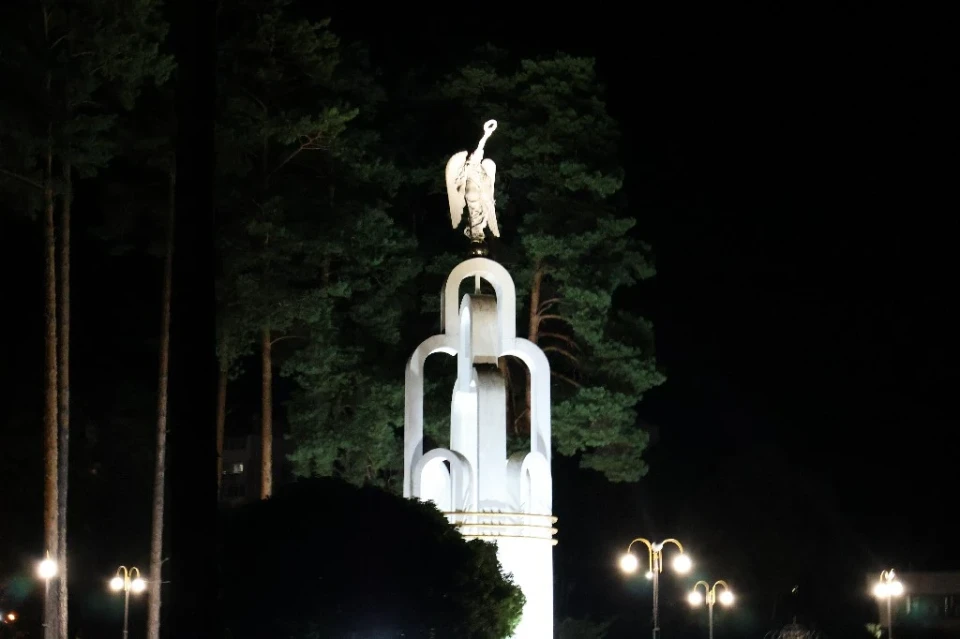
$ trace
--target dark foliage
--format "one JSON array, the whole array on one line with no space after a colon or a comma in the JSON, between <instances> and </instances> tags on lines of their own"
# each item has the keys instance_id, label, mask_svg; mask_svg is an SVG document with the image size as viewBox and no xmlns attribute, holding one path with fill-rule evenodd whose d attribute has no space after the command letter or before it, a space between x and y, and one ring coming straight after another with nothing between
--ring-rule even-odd
<instances>
[{"instance_id":1,"label":"dark foliage","mask_svg":"<svg viewBox=\"0 0 960 639\"><path fill-rule=\"evenodd\" d=\"M465 541L432 505L406 500L372 487L359 488L331 478L300 481L279 491L273 498L226 514L223 556L243 559L224 563L222 578L225 613L232 639L355 637L448 637L492 639L508 636L518 617L523 599L519 589L501 574L493 545Z\"/></svg>"}]
</instances>

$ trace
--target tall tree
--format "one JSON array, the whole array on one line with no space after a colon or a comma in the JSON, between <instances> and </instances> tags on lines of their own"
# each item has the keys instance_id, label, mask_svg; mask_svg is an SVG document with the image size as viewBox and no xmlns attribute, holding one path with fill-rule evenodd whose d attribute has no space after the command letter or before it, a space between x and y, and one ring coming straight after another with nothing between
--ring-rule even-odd
<instances>
[{"instance_id":1,"label":"tall tree","mask_svg":"<svg viewBox=\"0 0 960 639\"><path fill-rule=\"evenodd\" d=\"M518 295L525 297L526 337L539 345L550 358L554 381L553 437L559 454L580 457L581 466L599 471L613 481L637 481L647 470L641 456L649 437L638 425L635 407L645 392L665 381L655 364L651 323L617 309L616 297L654 273L649 247L635 237L636 213L628 209L622 196L623 170L619 165L618 126L606 109L592 59L563 55L513 64L502 51L488 47L454 74L445 78L430 99L455 122L465 149L484 120L495 117L500 124L486 151L497 161L497 213L504 237L493 246L493 257L509 268L517 283ZM510 400L511 430L515 440L528 433L529 394L522 382L524 370L507 367L517 392ZM430 175L438 188L442 167L438 160ZM438 271L450 265L449 255L437 258ZM436 112L437 107L426 105L426 113Z\"/></svg>"},{"instance_id":2,"label":"tall tree","mask_svg":"<svg viewBox=\"0 0 960 639\"><path fill-rule=\"evenodd\" d=\"M56 265L46 264L47 387L45 416L46 482L45 511L46 545L59 564L56 596L48 598L46 631L65 639L68 635L67 495L69 484L70 381L70 276L71 222L74 175L89 176L105 165L116 149L110 130L120 109L130 109L144 80L166 73L156 50L164 32L157 19L158 3L149 1L117 3L104 0L85 3L51 2L19 7L12 24L18 25L8 61L20 66L18 84L22 87L20 111L38 114L21 119L11 137L24 152L19 164L28 171L41 165L43 176L42 190L46 259L56 259L55 205L60 202L59 317L57 311ZM30 90L32 79L43 77L42 91ZM45 140L41 150L35 141Z\"/></svg>"},{"instance_id":3,"label":"tall tree","mask_svg":"<svg viewBox=\"0 0 960 639\"><path fill-rule=\"evenodd\" d=\"M169 188L162 289L157 406L155 467L153 493L149 572L152 582L148 595L148 639L160 639L160 618L162 595L163 538L166 482L166 451L168 404L170 332L172 293L175 208L176 169L171 165L168 170Z\"/></svg>"},{"instance_id":4,"label":"tall tree","mask_svg":"<svg viewBox=\"0 0 960 639\"><path fill-rule=\"evenodd\" d=\"M59 450L59 562L61 573L58 583L59 638L68 638L67 519L67 501L69 481L69 445L70 389L69 385L70 287L70 233L74 170L82 177L93 175L119 151L113 130L120 111L132 109L143 84L149 80L164 81L170 70L169 60L158 52L166 33L166 25L160 18L160 0L138 0L134 2L118 3L106 0L77 4L62 2L58 18L62 48L57 55L59 65L67 66L73 75L62 77L59 109L61 114L60 161L63 174L61 229L60 371Z\"/></svg>"},{"instance_id":5,"label":"tall tree","mask_svg":"<svg viewBox=\"0 0 960 639\"><path fill-rule=\"evenodd\" d=\"M44 256L44 408L43 431L44 465L44 549L50 559L59 560L59 456L58 379L60 354L58 347L56 210L57 187L55 173L55 123L51 108L56 102L52 60L49 52L56 42L53 10L46 2L30 7L23 6L5 7L6 14L2 24L5 53L0 59L3 65L3 83L8 89L7 94L20 97L16 102L5 96L2 138L5 165L1 171L8 189L21 190L22 201L35 210L39 209L42 221ZM44 639L55 639L60 631L55 591L44 600Z\"/></svg>"},{"instance_id":6,"label":"tall tree","mask_svg":"<svg viewBox=\"0 0 960 639\"><path fill-rule=\"evenodd\" d=\"M58 563L61 571L58 583L58 636L64 639L69 638L67 539L67 512L69 481L70 391L70 314L71 220L73 193L72 168L68 162L63 165L63 192L61 198L61 246L59 258L60 293L59 306L58 365L58 490L57 494L58 504Z\"/></svg>"},{"instance_id":7,"label":"tall tree","mask_svg":"<svg viewBox=\"0 0 960 639\"><path fill-rule=\"evenodd\" d=\"M58 474L65 463L60 464L60 455L66 455L66 451L59 451L59 425L58 385L59 363L58 359L55 206L55 193L53 171L53 145L52 124L48 124L48 130L43 173L45 272L45 356L46 376L44 423L45 478L44 503L44 534L47 556L55 559L59 564L63 556L59 549L60 536L63 530L59 522L60 502L59 492L60 484ZM59 634L62 628L58 618L60 612L56 597L51 597L48 589L44 604L44 639L62 638ZM57 596L61 592L59 583L66 583L66 574L60 565ZM46 7L44 7L44 18L45 32L49 34ZM48 71L46 84L49 93L51 84L50 75Z\"/></svg>"},{"instance_id":8,"label":"tall tree","mask_svg":"<svg viewBox=\"0 0 960 639\"><path fill-rule=\"evenodd\" d=\"M289 354L280 372L297 383L286 409L295 450L291 455L296 475L338 476L357 484L370 483L385 486L393 484L402 469L398 430L402 426L403 386L398 374L407 355L400 339L405 311L415 310L415 278L422 268L414 237L395 220L391 203L406 180L393 161L397 151L386 144L378 131L390 126L386 110L387 96L375 77L362 46L343 47L342 60L334 77L336 92L363 107L331 146L320 167L328 188L314 195L308 206L324 224L314 226L307 263L315 268L317 277L309 282L313 313L303 316L297 327L300 346Z\"/></svg>"},{"instance_id":9,"label":"tall tree","mask_svg":"<svg viewBox=\"0 0 960 639\"><path fill-rule=\"evenodd\" d=\"M299 320L315 297L296 292L296 281L308 278L303 268L309 213L295 208L304 204L303 191L318 189L320 174L308 166L316 160L311 156L325 153L357 111L347 108L332 90L332 78L338 62L338 39L328 30L328 21L312 22L292 15L289 0L243 0L221 10L220 22L224 27L219 53L218 204L218 216L225 218L223 250L224 280L221 309L225 315L235 311L239 316L223 318L221 336L242 352L244 344L256 343L261 363L261 499L272 494L274 425L273 418L274 347ZM227 371L222 358L221 371Z\"/></svg>"},{"instance_id":10,"label":"tall tree","mask_svg":"<svg viewBox=\"0 0 960 639\"><path fill-rule=\"evenodd\" d=\"M171 316L176 182L177 178L175 153L176 121L173 111L172 82L148 91L151 109L139 109L118 128L118 140L126 162L123 179L113 179L107 190L106 222L100 233L116 253L131 251L160 257L162 269L159 316L158 370L155 405L154 462L150 541L147 631L148 639L159 639L162 598L167 446L170 331Z\"/></svg>"}]
</instances>

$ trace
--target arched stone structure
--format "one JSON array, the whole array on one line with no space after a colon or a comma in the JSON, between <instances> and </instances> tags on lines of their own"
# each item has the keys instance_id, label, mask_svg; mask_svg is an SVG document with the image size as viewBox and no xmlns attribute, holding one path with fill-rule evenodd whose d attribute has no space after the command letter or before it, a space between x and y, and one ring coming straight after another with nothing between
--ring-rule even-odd
<instances>
[{"instance_id":1,"label":"arched stone structure","mask_svg":"<svg viewBox=\"0 0 960 639\"><path fill-rule=\"evenodd\" d=\"M485 258L473 258L461 263L450 272L441 293L441 333L426 339L414 352L407 364L404 442L404 496L435 501L467 538L480 538L496 544L504 571L512 574L528 599L514 639L553 639L553 590L552 551L555 519L552 515L550 372L548 359L534 343L516 336L516 290L511 276L500 264ZM435 352L457 357L457 379L451 396L450 447L423 452L423 370L425 359ZM529 451L506 458L506 382L496 363L504 356L518 357L529 368L531 383L531 426ZM478 282L474 292L458 299L461 284L472 277ZM479 279L490 283L496 296L480 294Z\"/></svg>"}]
</instances>

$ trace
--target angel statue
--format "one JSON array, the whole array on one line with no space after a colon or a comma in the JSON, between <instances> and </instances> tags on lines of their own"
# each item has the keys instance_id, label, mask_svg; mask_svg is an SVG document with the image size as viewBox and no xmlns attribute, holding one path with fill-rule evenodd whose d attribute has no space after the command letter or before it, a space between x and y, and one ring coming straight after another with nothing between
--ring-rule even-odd
<instances>
[{"instance_id":1,"label":"angel statue","mask_svg":"<svg viewBox=\"0 0 960 639\"><path fill-rule=\"evenodd\" d=\"M489 120L484 125L484 134L476 150L469 157L466 150L452 156L446 166L445 175L452 226L455 230L461 222L464 206L468 209L469 223L464 233L471 241L475 254L486 254L483 244L485 237L484 228L488 227L495 238L500 236L496 218L494 202L494 186L496 171L496 165L492 159L483 159L485 142L497 128L496 120Z\"/></svg>"}]
</instances>

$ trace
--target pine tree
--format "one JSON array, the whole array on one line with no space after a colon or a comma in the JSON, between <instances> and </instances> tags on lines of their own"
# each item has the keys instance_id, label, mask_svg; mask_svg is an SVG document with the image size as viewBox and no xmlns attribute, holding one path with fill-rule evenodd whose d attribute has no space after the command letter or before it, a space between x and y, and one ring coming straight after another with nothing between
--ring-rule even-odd
<instances>
[{"instance_id":1,"label":"pine tree","mask_svg":"<svg viewBox=\"0 0 960 639\"><path fill-rule=\"evenodd\" d=\"M173 288L174 234L176 216L176 124L172 81L149 93L150 109L141 109L121 130L125 158L129 161L128 172L136 168L136 177L127 182L114 184L118 189L110 200L121 204L112 212L119 215L112 230L125 229L127 236L137 236L146 252L162 259L162 278L160 290L158 361L154 445L154 462L149 563L148 574L151 586L148 591L147 639L159 639L163 595L164 535L166 516L166 483L171 323ZM116 243L116 232L110 239ZM134 228L141 233L130 233Z\"/></svg>"},{"instance_id":2,"label":"pine tree","mask_svg":"<svg viewBox=\"0 0 960 639\"><path fill-rule=\"evenodd\" d=\"M549 58L522 61L517 69L502 51L487 48L471 63L442 81L432 99L443 106L427 106L427 113L448 110L467 147L485 119L496 118L500 124L486 151L497 161L497 213L503 237L492 245L492 257L510 269L523 302L525 336L540 346L550 358L553 375L553 438L559 454L580 457L582 467L598 470L612 481L637 481L647 470L641 456L649 437L637 423L636 406L645 392L665 381L655 362L650 322L619 310L614 298L654 274L649 247L636 238L637 213L626 208L622 197L623 171L619 164L619 127L607 112L593 60L560 54ZM529 396L515 391L508 408L514 445L519 445L528 429ZM523 389L524 370L514 363L506 367L514 389ZM431 270L439 276L459 256L438 255ZM438 157L429 172L435 189L441 189L442 165Z\"/></svg>"},{"instance_id":3,"label":"pine tree","mask_svg":"<svg viewBox=\"0 0 960 639\"><path fill-rule=\"evenodd\" d=\"M273 468L273 415L274 348L318 299L308 291L298 290L299 281L312 277L305 264L312 228L320 224L313 211L305 209L313 193L329 188L317 166L356 113L333 92L332 78L339 61L339 40L329 31L327 22L313 22L293 16L289 0L244 0L221 10L224 38L220 45L217 214L222 221L222 258L220 355L222 392L231 363L255 343L261 362L261 498L268 498L272 492Z\"/></svg>"},{"instance_id":4,"label":"pine tree","mask_svg":"<svg viewBox=\"0 0 960 639\"><path fill-rule=\"evenodd\" d=\"M403 387L400 375L406 354L401 346L401 330L406 312L415 308L413 282L422 267L413 236L396 221L391 204L406 178L393 163L394 151L379 132L391 124L381 119L393 115L383 108L387 95L376 79L362 46L343 47L342 62L334 76L336 92L352 103L364 105L331 148L322 170L328 187L308 205L324 223L318 227L309 255L318 276L311 284L315 314L303 318L301 346L285 362L281 372L298 383L287 411L295 450L291 457L296 475L338 476L356 484L391 485L402 469L398 432L402 425Z\"/></svg>"},{"instance_id":5,"label":"pine tree","mask_svg":"<svg viewBox=\"0 0 960 639\"><path fill-rule=\"evenodd\" d=\"M74 177L89 177L105 166L117 149L110 133L120 111L131 108L142 86L149 78L163 79L169 71L169 63L158 52L166 28L159 16L159 1L140 0L122 3L100 0L81 3L53 0L41 3L21 3L5 9L4 27L12 30L5 35L4 84L17 99L4 101L7 130L0 131L11 165L0 172L15 185L35 188L26 199L42 202L46 256L46 315L47 381L45 423L46 482L45 495L45 546L59 563L56 597L49 597L44 636L68 637L67 505L70 416L70 243ZM59 262L56 266L56 205L60 203ZM59 305L57 286L57 266L59 270Z\"/></svg>"}]
</instances>

